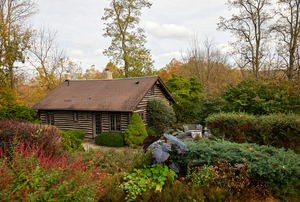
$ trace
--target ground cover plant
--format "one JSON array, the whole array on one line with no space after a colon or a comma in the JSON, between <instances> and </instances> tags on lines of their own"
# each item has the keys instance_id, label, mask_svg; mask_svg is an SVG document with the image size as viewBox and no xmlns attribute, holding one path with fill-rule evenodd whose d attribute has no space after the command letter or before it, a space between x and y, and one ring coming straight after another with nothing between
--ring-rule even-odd
<instances>
[{"instance_id":1,"label":"ground cover plant","mask_svg":"<svg viewBox=\"0 0 300 202\"><path fill-rule=\"evenodd\" d=\"M124 172L123 177L124 181L120 186L127 194L125 198L127 202L128 201L133 201L137 199L137 197L148 190L155 189L155 191L162 191L164 185L165 185L166 181L168 181L172 183L176 177L176 173L167 167L160 164L155 164L149 168L139 169L134 169L134 172L130 173L128 173Z\"/></svg>"},{"instance_id":2,"label":"ground cover plant","mask_svg":"<svg viewBox=\"0 0 300 202\"><path fill-rule=\"evenodd\" d=\"M95 142L97 145L113 147L120 147L124 146L124 135L120 133L101 133L95 137Z\"/></svg>"},{"instance_id":3,"label":"ground cover plant","mask_svg":"<svg viewBox=\"0 0 300 202\"><path fill-rule=\"evenodd\" d=\"M191 142L187 143L188 147L190 151L178 157L177 162L181 162L181 166L186 169L190 163L193 166L215 165L217 161L230 163L233 166L237 164L247 164L247 171L252 178L258 179L267 185L270 190L277 196L283 197L287 196L288 197L292 196L297 197L297 189L300 185L299 183L300 175L299 171L300 167L300 156L292 151L290 150L286 151L283 149L279 149L274 147L247 143L240 144L222 140L212 141L204 141L203 140L196 142Z\"/></svg>"},{"instance_id":4,"label":"ground cover plant","mask_svg":"<svg viewBox=\"0 0 300 202\"><path fill-rule=\"evenodd\" d=\"M99 157L102 153L98 153L89 161L83 161L81 156L73 157L69 155L64 155L57 157L53 157L50 155L45 153L40 147L15 141L13 144L15 146L8 149L0 149L0 198L5 201L51 201L55 200L64 201L97 201L102 197L105 191L103 185L109 178L99 165Z\"/></svg>"}]
</instances>

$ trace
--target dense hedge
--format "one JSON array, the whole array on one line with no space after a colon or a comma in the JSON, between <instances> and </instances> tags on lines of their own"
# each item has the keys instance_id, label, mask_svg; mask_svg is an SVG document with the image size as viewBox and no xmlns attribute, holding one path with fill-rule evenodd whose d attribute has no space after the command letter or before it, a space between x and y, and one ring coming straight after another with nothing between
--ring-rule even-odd
<instances>
[{"instance_id":1,"label":"dense hedge","mask_svg":"<svg viewBox=\"0 0 300 202\"><path fill-rule=\"evenodd\" d=\"M279 195L287 195L296 192L300 185L300 155L296 154L290 150L287 151L273 147L264 145L260 146L261 145L246 143L240 144L222 140L212 141L206 141L202 140L198 142L188 142L187 145L190 151L182 155L177 156L177 162L180 162L182 167L186 169L189 163L193 166L214 165L218 159L221 163L226 161L233 165L239 163L246 163L247 167L247 171L252 178L257 178L267 184L269 188Z\"/></svg>"},{"instance_id":2,"label":"dense hedge","mask_svg":"<svg viewBox=\"0 0 300 202\"><path fill-rule=\"evenodd\" d=\"M4 144L8 145L12 143L14 138L17 138L18 140L31 145L34 144L40 147L45 152L53 155L58 154L62 151L62 135L60 131L54 126L42 125L33 124L28 122L22 122L14 120L0 120L0 148Z\"/></svg>"},{"instance_id":3,"label":"dense hedge","mask_svg":"<svg viewBox=\"0 0 300 202\"><path fill-rule=\"evenodd\" d=\"M72 151L78 151L76 150L82 151L84 150L82 144L82 142L85 136L85 134L83 131L75 129L73 129L71 130L64 131L62 132L63 138L62 145L65 150Z\"/></svg>"},{"instance_id":4,"label":"dense hedge","mask_svg":"<svg viewBox=\"0 0 300 202\"><path fill-rule=\"evenodd\" d=\"M123 134L119 133L101 133L95 137L95 143L102 146L119 147L125 146L124 145L124 138Z\"/></svg>"},{"instance_id":5,"label":"dense hedge","mask_svg":"<svg viewBox=\"0 0 300 202\"><path fill-rule=\"evenodd\" d=\"M292 114L287 115L281 114L275 114L260 116L256 116L250 115L243 113L221 113L217 114L210 115L206 120L206 125L210 128L212 133L216 136L220 136L224 135L226 139L239 143L246 142L261 144L270 145L277 147L283 147L287 149L292 149L298 153L300 152L300 116Z\"/></svg>"},{"instance_id":6,"label":"dense hedge","mask_svg":"<svg viewBox=\"0 0 300 202\"><path fill-rule=\"evenodd\" d=\"M6 119L10 120L14 119L23 120L28 120L26 121L37 123L38 121L37 113L35 111L28 107L24 106L10 106L12 107L7 107L0 109L0 119Z\"/></svg>"},{"instance_id":7,"label":"dense hedge","mask_svg":"<svg viewBox=\"0 0 300 202\"><path fill-rule=\"evenodd\" d=\"M125 132L125 143L130 146L134 146L133 147L142 145L144 140L148 135L144 124L143 121L138 113L133 113L133 115L132 116Z\"/></svg>"}]
</instances>

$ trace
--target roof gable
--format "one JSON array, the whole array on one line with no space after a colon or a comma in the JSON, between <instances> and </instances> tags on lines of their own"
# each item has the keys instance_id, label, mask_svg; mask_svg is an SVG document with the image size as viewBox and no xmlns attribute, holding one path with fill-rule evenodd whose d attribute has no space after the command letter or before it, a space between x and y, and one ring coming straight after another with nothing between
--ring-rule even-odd
<instances>
[{"instance_id":1,"label":"roof gable","mask_svg":"<svg viewBox=\"0 0 300 202\"><path fill-rule=\"evenodd\" d=\"M157 75L150 77L141 77L120 79L96 80L74 80L66 81L53 90L33 107L33 108L41 110L80 110L103 111L133 111L137 105L143 98L148 91L158 80L162 82Z\"/></svg>"}]
</instances>

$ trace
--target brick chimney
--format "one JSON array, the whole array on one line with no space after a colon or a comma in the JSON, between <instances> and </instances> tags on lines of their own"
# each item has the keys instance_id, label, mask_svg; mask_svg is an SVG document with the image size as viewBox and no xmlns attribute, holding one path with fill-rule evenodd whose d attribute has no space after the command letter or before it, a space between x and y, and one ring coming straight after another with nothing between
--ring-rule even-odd
<instances>
[{"instance_id":1,"label":"brick chimney","mask_svg":"<svg viewBox=\"0 0 300 202\"><path fill-rule=\"evenodd\" d=\"M107 67L103 72L103 78L106 79L113 79L112 73Z\"/></svg>"},{"instance_id":2,"label":"brick chimney","mask_svg":"<svg viewBox=\"0 0 300 202\"><path fill-rule=\"evenodd\" d=\"M72 75L70 74L66 74L64 75L65 79L66 80L72 80Z\"/></svg>"}]
</instances>

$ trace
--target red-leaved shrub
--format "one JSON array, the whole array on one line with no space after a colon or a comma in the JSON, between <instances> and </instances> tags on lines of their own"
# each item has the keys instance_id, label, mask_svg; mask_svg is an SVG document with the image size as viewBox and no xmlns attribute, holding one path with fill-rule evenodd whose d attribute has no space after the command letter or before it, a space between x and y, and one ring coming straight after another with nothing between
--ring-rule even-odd
<instances>
[{"instance_id":1,"label":"red-leaved shrub","mask_svg":"<svg viewBox=\"0 0 300 202\"><path fill-rule=\"evenodd\" d=\"M29 122L23 122L15 120L6 120L2 119L0 122L0 148L5 144L9 144L13 139L15 137L23 142L29 143L31 145L35 144L39 146L40 149L49 154L55 155L59 154L62 150L62 135L57 128L53 126L33 124Z\"/></svg>"},{"instance_id":2,"label":"red-leaved shrub","mask_svg":"<svg viewBox=\"0 0 300 202\"><path fill-rule=\"evenodd\" d=\"M53 157L47 154L40 148L35 145L14 142L14 146L8 150L4 148L0 150L0 201L51 201L55 200L64 201L97 201L102 197L105 191L104 186L105 180L109 180L109 176L102 170L99 161L101 153L100 152L93 156L93 158L88 161L82 160L81 156L73 157L69 155L64 155L57 157Z\"/></svg>"}]
</instances>

